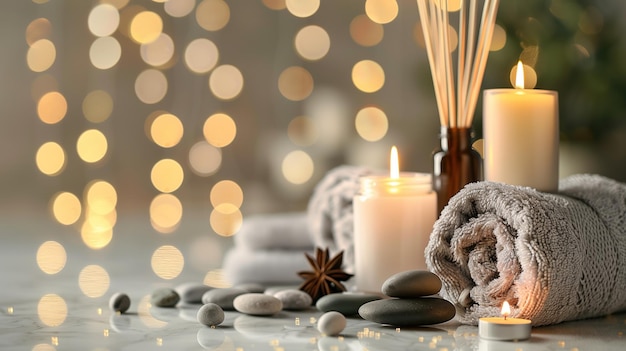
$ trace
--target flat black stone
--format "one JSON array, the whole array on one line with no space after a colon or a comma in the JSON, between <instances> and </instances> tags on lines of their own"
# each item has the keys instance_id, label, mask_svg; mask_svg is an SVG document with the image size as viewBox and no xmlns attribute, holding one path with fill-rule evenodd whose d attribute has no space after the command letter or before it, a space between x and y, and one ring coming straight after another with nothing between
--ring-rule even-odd
<instances>
[{"instance_id":1,"label":"flat black stone","mask_svg":"<svg viewBox=\"0 0 626 351\"><path fill-rule=\"evenodd\" d=\"M316 308L323 312L336 311L341 313L346 316L357 315L360 307L364 304L372 301L381 299L381 296L372 294L350 293L334 293L321 297L316 303Z\"/></svg>"},{"instance_id":2,"label":"flat black stone","mask_svg":"<svg viewBox=\"0 0 626 351\"><path fill-rule=\"evenodd\" d=\"M453 318L456 312L455 307L449 302L443 299L434 297L422 297L424 298L404 299L386 299L369 302L361 306L358 311L360 316L366 320L378 323L400 327L401 326L416 326L437 324L445 322Z\"/></svg>"},{"instance_id":3,"label":"flat black stone","mask_svg":"<svg viewBox=\"0 0 626 351\"><path fill-rule=\"evenodd\" d=\"M440 278L432 272L424 270L411 270L395 274L387 279L382 286L382 293L390 297L407 298L413 298L437 294L441 288L442 284Z\"/></svg>"}]
</instances>

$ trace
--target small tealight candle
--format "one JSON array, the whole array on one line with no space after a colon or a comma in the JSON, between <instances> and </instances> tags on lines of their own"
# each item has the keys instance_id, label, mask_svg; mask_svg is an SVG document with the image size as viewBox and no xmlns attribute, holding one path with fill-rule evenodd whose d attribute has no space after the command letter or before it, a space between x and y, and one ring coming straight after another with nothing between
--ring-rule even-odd
<instances>
[{"instance_id":1,"label":"small tealight candle","mask_svg":"<svg viewBox=\"0 0 626 351\"><path fill-rule=\"evenodd\" d=\"M506 341L530 339L531 330L531 320L518 318L510 318L510 305L506 300L503 304L501 312L502 317L488 317L479 319L479 334L480 338L491 340Z\"/></svg>"}]
</instances>

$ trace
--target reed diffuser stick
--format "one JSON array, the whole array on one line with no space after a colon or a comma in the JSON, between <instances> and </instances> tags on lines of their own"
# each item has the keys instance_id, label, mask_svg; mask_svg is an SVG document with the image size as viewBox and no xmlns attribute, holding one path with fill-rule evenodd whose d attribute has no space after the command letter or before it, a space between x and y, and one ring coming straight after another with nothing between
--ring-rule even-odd
<instances>
[{"instance_id":1,"label":"reed diffuser stick","mask_svg":"<svg viewBox=\"0 0 626 351\"><path fill-rule=\"evenodd\" d=\"M461 0L458 16L458 46L454 55L454 50L451 46L450 33L451 22L450 15L453 9L449 9L449 0L417 0L418 9L421 21L439 114L440 122L442 127L457 128L467 128L471 127L482 82L495 26L495 20L500 0ZM482 3L482 12L478 9Z\"/></svg>"}]
</instances>

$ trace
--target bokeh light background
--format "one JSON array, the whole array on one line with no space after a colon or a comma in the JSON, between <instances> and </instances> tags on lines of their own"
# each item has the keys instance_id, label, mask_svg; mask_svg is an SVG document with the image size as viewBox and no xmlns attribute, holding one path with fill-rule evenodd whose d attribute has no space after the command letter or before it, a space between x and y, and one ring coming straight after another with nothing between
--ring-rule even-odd
<instances>
[{"instance_id":1,"label":"bokeh light background","mask_svg":"<svg viewBox=\"0 0 626 351\"><path fill-rule=\"evenodd\" d=\"M111 0L89 1L53 0L7 0L0 16L2 55L0 104L3 114L0 131L1 199L0 208L7 217L15 214L61 229L36 244L35 260L44 275L58 275L75 253L65 249L64 242L78 240L87 255L116 250L115 255L133 256L114 244L129 236L139 236L151 248L152 256L135 258L140 264L149 266L156 279L176 279L185 270L201 274L208 285L227 286L219 270L222 256L247 215L304 210L314 186L332 166L348 164L385 168L390 145L399 145L402 170L430 172L430 154L437 145L438 121L415 0L326 1L314 0ZM624 169L614 165L626 160L626 124L610 116L606 131L587 128L585 123L601 117L590 114L565 131L565 172L596 171L625 181ZM609 27L605 15L615 9L625 12L622 2L614 1L610 8L582 1L554 0L548 4L553 18L566 20L577 14L568 46L575 53L567 61L574 67L597 66L594 40L624 29ZM485 82L491 87L507 87L511 69L520 57L537 87L557 89L540 83L550 68L542 68L541 43L529 41L525 31L498 22ZM76 274L81 291L88 297L103 297L111 283L106 267L88 263ZM67 308L61 296L48 294L39 303L60 313L41 318L46 325L60 325ZM626 59L626 43L617 40L611 60ZM130 218L137 231L118 231L118 220ZM602 87L624 97L623 84L616 88ZM476 133L480 134L480 119L477 115Z\"/></svg>"}]
</instances>

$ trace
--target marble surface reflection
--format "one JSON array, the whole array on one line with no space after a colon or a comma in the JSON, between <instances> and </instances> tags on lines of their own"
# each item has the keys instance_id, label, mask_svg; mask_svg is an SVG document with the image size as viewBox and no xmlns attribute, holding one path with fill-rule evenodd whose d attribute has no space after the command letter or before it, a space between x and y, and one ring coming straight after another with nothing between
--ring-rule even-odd
<instances>
[{"instance_id":1,"label":"marble surface reflection","mask_svg":"<svg viewBox=\"0 0 626 351\"><path fill-rule=\"evenodd\" d=\"M103 250L95 251L84 247L80 240L59 232L44 223L40 225L12 219L0 225L3 243L0 249L0 259L3 287L0 292L0 350L229 350L235 351L256 350L321 350L330 351L353 350L502 350L625 350L626 313L595 319L563 323L558 325L533 329L531 339L521 342L500 342L479 340L477 327L449 323L421 328L398 328L383 326L354 317L349 318L347 328L338 336L322 336L314 326L322 313L313 309L301 312L283 312L271 317L255 317L227 311L224 324L213 328L198 324L195 316L200 305L180 305L175 308L157 308L150 305L149 296L154 289L192 281L201 282L205 275L188 267L175 279L167 280L158 277L152 270L150 264L151 253L165 241L157 236L153 243L141 237L122 234L136 232L135 222L120 220L117 231L122 237ZM43 242L53 238L61 242L67 254L67 263L55 274L46 274L37 262L37 251ZM131 309L125 314L113 313L108 307L108 298L117 291L128 293L131 299ZM96 267L97 274L81 280L85 267ZM177 245L185 255L185 243L190 240L181 235Z\"/></svg>"}]
</instances>

